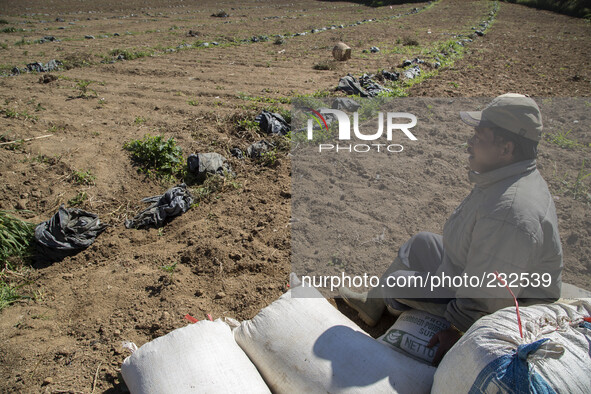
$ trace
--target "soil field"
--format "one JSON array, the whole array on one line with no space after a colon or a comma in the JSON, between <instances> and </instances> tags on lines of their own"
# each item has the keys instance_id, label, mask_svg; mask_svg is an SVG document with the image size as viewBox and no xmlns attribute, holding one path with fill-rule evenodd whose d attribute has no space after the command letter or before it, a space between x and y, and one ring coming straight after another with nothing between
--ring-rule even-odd
<instances>
[{"instance_id":1,"label":"soil field","mask_svg":"<svg viewBox=\"0 0 591 394\"><path fill-rule=\"evenodd\" d=\"M418 83L401 85L412 98L492 97L511 91L538 97L552 115L544 119L547 135L541 143L538 166L555 198L564 253L564 281L591 289L591 176L591 135L589 110L576 119L564 119L552 105L576 96L582 108L591 106L591 24L585 20L511 4L488 1L443 0L371 8L354 2L249 0L240 2L186 1L44 1L0 2L0 132L3 142L49 135L42 139L0 146L0 209L19 210L16 215L36 224L50 218L62 203L94 212L109 226L88 249L63 261L4 271L1 276L29 297L0 310L0 392L126 392L118 370L128 353L121 346L125 340L141 345L188 323L184 316L250 318L286 291L290 271L292 212L291 159L288 142L274 137L279 147L270 161L234 158L229 151L266 138L252 122L261 109L289 110L291 97L333 94L341 76L401 70L403 60L421 58L428 76ZM470 190L464 144L473 131L459 121L445 124L445 129L426 133L421 141L388 160L397 185L386 185L395 195L389 206L395 211L396 222L384 224L379 216L362 225L375 229L358 241L369 247L374 236L383 234L376 246L376 267L386 266L404 241L420 230L441 233L444 222ZM160 229L127 230L122 223L145 207L142 198L161 194L174 183L140 173L123 144L147 134L174 137L186 155L197 152L217 152L227 157L237 175L211 194L203 194L198 205ZM62 61L60 70L48 73L22 72L28 63ZM434 66L441 48L452 40L465 45L438 68ZM352 47L352 58L345 62L332 61L332 47L340 40ZM369 333L379 336L393 321L387 318ZM339 299L336 307L367 329ZM484 20L491 22L483 37L473 33ZM92 174L84 182L75 174ZM229 17L213 17L222 9ZM196 195L203 187L192 183ZM573 131L562 129L571 122ZM14 66L22 71L12 76Z\"/></svg>"}]
</instances>

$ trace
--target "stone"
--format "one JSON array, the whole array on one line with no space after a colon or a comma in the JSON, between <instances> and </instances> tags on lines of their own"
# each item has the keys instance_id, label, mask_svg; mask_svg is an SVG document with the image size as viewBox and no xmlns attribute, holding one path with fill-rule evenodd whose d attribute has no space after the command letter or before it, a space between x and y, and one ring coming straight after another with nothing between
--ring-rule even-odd
<instances>
[{"instance_id":1,"label":"stone","mask_svg":"<svg viewBox=\"0 0 591 394\"><path fill-rule=\"evenodd\" d=\"M351 48L343 42L338 42L335 46L332 51L333 56L336 60L341 61L345 61L350 59L351 57Z\"/></svg>"},{"instance_id":2,"label":"stone","mask_svg":"<svg viewBox=\"0 0 591 394\"><path fill-rule=\"evenodd\" d=\"M219 292L215 295L215 299L220 299L225 297L226 295L225 293L220 291L221 292Z\"/></svg>"}]
</instances>

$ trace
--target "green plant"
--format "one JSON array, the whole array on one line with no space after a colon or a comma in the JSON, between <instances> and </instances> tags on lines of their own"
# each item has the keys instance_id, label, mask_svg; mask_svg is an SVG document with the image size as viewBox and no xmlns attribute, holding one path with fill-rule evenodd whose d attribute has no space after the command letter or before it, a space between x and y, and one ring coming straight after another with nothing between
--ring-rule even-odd
<instances>
[{"instance_id":1,"label":"green plant","mask_svg":"<svg viewBox=\"0 0 591 394\"><path fill-rule=\"evenodd\" d=\"M47 131L51 133L54 133L60 130L64 130L66 128L63 126L51 125L48 129Z\"/></svg>"},{"instance_id":2,"label":"green plant","mask_svg":"<svg viewBox=\"0 0 591 394\"><path fill-rule=\"evenodd\" d=\"M38 121L38 117L34 115L30 115L27 111L19 112L13 109L7 108L3 108L5 109L0 109L0 113L4 113L5 117L10 118L22 118L26 120Z\"/></svg>"},{"instance_id":3,"label":"green plant","mask_svg":"<svg viewBox=\"0 0 591 394\"><path fill-rule=\"evenodd\" d=\"M167 265L162 266L161 268L168 273L169 273L169 279L171 283L172 281L174 272L178 263L179 262L174 262L174 263Z\"/></svg>"},{"instance_id":4,"label":"green plant","mask_svg":"<svg viewBox=\"0 0 591 394\"><path fill-rule=\"evenodd\" d=\"M247 119L241 119L243 120L238 120L237 124L240 129L250 131L258 131L260 126L259 127L259 123L253 120Z\"/></svg>"},{"instance_id":5,"label":"green plant","mask_svg":"<svg viewBox=\"0 0 591 394\"><path fill-rule=\"evenodd\" d=\"M21 40L18 41L13 45L18 46L26 45L30 44L30 42L25 40L24 36L23 38L22 36Z\"/></svg>"},{"instance_id":6,"label":"green plant","mask_svg":"<svg viewBox=\"0 0 591 394\"><path fill-rule=\"evenodd\" d=\"M16 111L9 108L6 108L1 110L7 118L16 118L20 115Z\"/></svg>"},{"instance_id":7,"label":"green plant","mask_svg":"<svg viewBox=\"0 0 591 394\"><path fill-rule=\"evenodd\" d=\"M78 192L76 196L68 201L68 204L71 206L78 206L88 199L88 196L86 192Z\"/></svg>"},{"instance_id":8,"label":"green plant","mask_svg":"<svg viewBox=\"0 0 591 394\"><path fill-rule=\"evenodd\" d=\"M569 135L572 130L565 131L567 132L562 131L558 131L555 133L549 133L545 134L545 138L548 142L556 145L564 149L569 149L571 150L579 147L583 147L583 145L579 143L576 139L572 139L568 138Z\"/></svg>"},{"instance_id":9,"label":"green plant","mask_svg":"<svg viewBox=\"0 0 591 394\"><path fill-rule=\"evenodd\" d=\"M277 162L277 149L273 149L266 152L261 153L261 155L257 158L256 162L264 166L268 166L270 167L274 166Z\"/></svg>"},{"instance_id":10,"label":"green plant","mask_svg":"<svg viewBox=\"0 0 591 394\"><path fill-rule=\"evenodd\" d=\"M153 173L159 176L175 176L180 172L183 162L182 149L178 147L174 138L170 138L165 141L163 135L153 136L147 134L140 140L135 140L124 144L124 149L130 151L132 155L132 159L141 166L140 171L150 174Z\"/></svg>"},{"instance_id":11,"label":"green plant","mask_svg":"<svg viewBox=\"0 0 591 394\"><path fill-rule=\"evenodd\" d=\"M137 116L134 120L134 124L139 125L140 125L146 122L147 119L143 117L139 116Z\"/></svg>"},{"instance_id":12,"label":"green plant","mask_svg":"<svg viewBox=\"0 0 591 394\"><path fill-rule=\"evenodd\" d=\"M404 46L419 46L419 42L415 39L408 36L404 36L406 37L403 37L402 44Z\"/></svg>"},{"instance_id":13,"label":"green plant","mask_svg":"<svg viewBox=\"0 0 591 394\"><path fill-rule=\"evenodd\" d=\"M12 151L20 150L22 149L24 141L23 139L19 139L15 140L12 138L7 134L2 134L4 135L0 135L0 142L10 142L12 143L2 145L2 149L3 148L7 150L14 150Z\"/></svg>"},{"instance_id":14,"label":"green plant","mask_svg":"<svg viewBox=\"0 0 591 394\"><path fill-rule=\"evenodd\" d=\"M584 158L582 164L577 174L576 178L573 183L564 179L561 182L563 186L560 191L566 195L571 195L573 199L577 200L581 200L591 204L591 194L589 191L589 187L583 181L591 175L591 171L587 171L585 168L585 162Z\"/></svg>"},{"instance_id":15,"label":"green plant","mask_svg":"<svg viewBox=\"0 0 591 394\"><path fill-rule=\"evenodd\" d=\"M198 104L198 102L195 98L194 100L190 100L189 99L188 104L192 106L197 106Z\"/></svg>"},{"instance_id":16,"label":"green plant","mask_svg":"<svg viewBox=\"0 0 591 394\"><path fill-rule=\"evenodd\" d=\"M347 263L342 259L339 257L335 255L332 255L330 261L326 264L329 266L333 266L341 270L345 270L346 268Z\"/></svg>"},{"instance_id":17,"label":"green plant","mask_svg":"<svg viewBox=\"0 0 591 394\"><path fill-rule=\"evenodd\" d=\"M153 54L153 51L133 51L125 49L114 49L109 52L109 56L114 57L119 60L133 60L139 58L150 56Z\"/></svg>"},{"instance_id":18,"label":"green plant","mask_svg":"<svg viewBox=\"0 0 591 394\"><path fill-rule=\"evenodd\" d=\"M22 256L27 253L33 239L35 225L31 223L23 221L8 214L8 211L0 210L0 264L2 265L2 269L7 268L11 269L13 268L8 261L9 258L15 256L17 257Z\"/></svg>"},{"instance_id":19,"label":"green plant","mask_svg":"<svg viewBox=\"0 0 591 394\"><path fill-rule=\"evenodd\" d=\"M202 201L208 200L216 193L226 190L230 187L233 189L237 189L243 186L234 180L233 176L229 173L225 172L223 175L219 174L209 174L201 185L191 190L197 205Z\"/></svg>"},{"instance_id":20,"label":"green plant","mask_svg":"<svg viewBox=\"0 0 591 394\"><path fill-rule=\"evenodd\" d=\"M89 88L89 85L93 83L94 81L85 80L81 80L76 83L76 89L78 89L80 93L78 97L83 98L97 97L98 95L96 91L92 89Z\"/></svg>"},{"instance_id":21,"label":"green plant","mask_svg":"<svg viewBox=\"0 0 591 394\"><path fill-rule=\"evenodd\" d=\"M81 170L77 171L74 171L71 176L74 182L80 185L90 185L94 184L95 179L96 179L94 175L92 175L90 170Z\"/></svg>"},{"instance_id":22,"label":"green plant","mask_svg":"<svg viewBox=\"0 0 591 394\"><path fill-rule=\"evenodd\" d=\"M21 299L25 298L29 298L18 293L18 289L24 285L17 286L1 278L0 283L0 311L7 307L11 304Z\"/></svg>"}]
</instances>

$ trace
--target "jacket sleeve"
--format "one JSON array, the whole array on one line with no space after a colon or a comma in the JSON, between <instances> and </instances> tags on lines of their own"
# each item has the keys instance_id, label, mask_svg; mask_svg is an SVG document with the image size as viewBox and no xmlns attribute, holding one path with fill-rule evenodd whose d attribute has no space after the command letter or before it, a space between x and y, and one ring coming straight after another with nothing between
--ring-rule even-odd
<instances>
[{"instance_id":1,"label":"jacket sleeve","mask_svg":"<svg viewBox=\"0 0 591 394\"><path fill-rule=\"evenodd\" d=\"M526 272L535 258L539 243L533 236L518 228L513 224L498 218L484 217L477 221L471 234L471 239L466 266L462 275L466 282L457 288L456 298L449 303L444 317L464 332L479 318L500 309L514 304L511 294L496 278L494 271L507 276L504 278L517 298L520 294L519 281L511 281L522 273Z\"/></svg>"}]
</instances>

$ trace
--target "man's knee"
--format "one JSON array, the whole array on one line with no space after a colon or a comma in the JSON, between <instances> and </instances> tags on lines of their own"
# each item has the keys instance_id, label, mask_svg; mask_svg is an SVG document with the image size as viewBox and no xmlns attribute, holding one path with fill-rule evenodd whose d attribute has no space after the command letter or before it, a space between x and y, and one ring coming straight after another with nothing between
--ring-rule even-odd
<instances>
[{"instance_id":1,"label":"man's knee","mask_svg":"<svg viewBox=\"0 0 591 394\"><path fill-rule=\"evenodd\" d=\"M412 243L411 247L419 248L423 249L426 248L439 248L440 244L442 247L442 236L434 233L424 231L418 233L412 237L410 241Z\"/></svg>"},{"instance_id":2,"label":"man's knee","mask_svg":"<svg viewBox=\"0 0 591 394\"><path fill-rule=\"evenodd\" d=\"M425 272L434 272L439 266L443 257L443 238L441 235L429 232L420 232L414 236L400 249L399 256L401 259L410 269Z\"/></svg>"}]
</instances>

